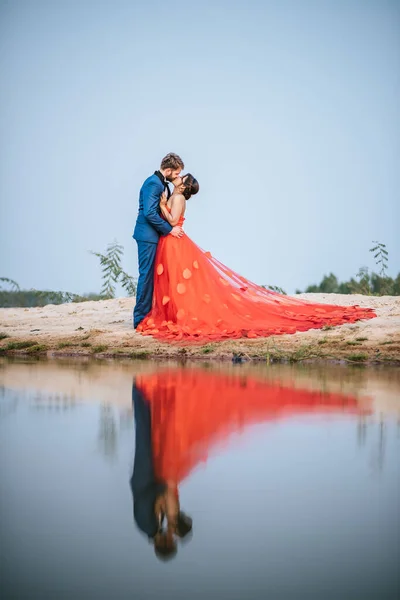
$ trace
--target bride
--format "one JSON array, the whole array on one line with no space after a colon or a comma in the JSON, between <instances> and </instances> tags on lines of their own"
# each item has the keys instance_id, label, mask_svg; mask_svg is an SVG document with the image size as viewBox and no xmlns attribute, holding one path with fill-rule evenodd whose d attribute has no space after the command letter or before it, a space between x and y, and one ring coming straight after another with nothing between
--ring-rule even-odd
<instances>
[{"instance_id":1,"label":"bride","mask_svg":"<svg viewBox=\"0 0 400 600\"><path fill-rule=\"evenodd\" d=\"M216 340L245 337L253 338L292 333L328 325L333 326L376 317L374 310L357 306L347 307L312 303L270 291L249 281L222 264L208 252L203 251L185 234L180 238L169 235L160 238L158 245L155 263L153 304L151 311L136 329L144 335L151 335L160 339L197 341ZM189 173L173 180L174 191L168 201L165 194L161 197L160 207L163 218L172 225L183 226L187 201L200 190L196 179Z\"/></svg>"}]
</instances>

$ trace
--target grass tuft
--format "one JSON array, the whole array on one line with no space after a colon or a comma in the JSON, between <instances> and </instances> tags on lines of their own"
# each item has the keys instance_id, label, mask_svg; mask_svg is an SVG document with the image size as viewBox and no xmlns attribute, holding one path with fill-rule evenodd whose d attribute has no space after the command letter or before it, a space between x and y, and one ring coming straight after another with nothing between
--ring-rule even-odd
<instances>
[{"instance_id":1,"label":"grass tuft","mask_svg":"<svg viewBox=\"0 0 400 600\"><path fill-rule=\"evenodd\" d=\"M73 343L71 342L59 342L57 346L58 349L64 349L62 348L73 346Z\"/></svg>"},{"instance_id":2,"label":"grass tuft","mask_svg":"<svg viewBox=\"0 0 400 600\"><path fill-rule=\"evenodd\" d=\"M25 349L37 345L37 342L33 341L21 341L19 342L9 342L6 347L6 350L16 350Z\"/></svg>"},{"instance_id":3,"label":"grass tuft","mask_svg":"<svg viewBox=\"0 0 400 600\"><path fill-rule=\"evenodd\" d=\"M99 346L94 346L92 349L92 353L100 353L105 352L108 348L108 346L106 345L97 345Z\"/></svg>"},{"instance_id":4,"label":"grass tuft","mask_svg":"<svg viewBox=\"0 0 400 600\"><path fill-rule=\"evenodd\" d=\"M352 362L363 362L367 360L368 359L368 355L363 353L355 353L347 356L347 360L351 361Z\"/></svg>"},{"instance_id":5,"label":"grass tuft","mask_svg":"<svg viewBox=\"0 0 400 600\"><path fill-rule=\"evenodd\" d=\"M213 352L215 350L215 346L212 344L207 344L209 345L205 345L201 350L201 351L203 354L207 354Z\"/></svg>"},{"instance_id":6,"label":"grass tuft","mask_svg":"<svg viewBox=\"0 0 400 600\"><path fill-rule=\"evenodd\" d=\"M146 359L150 357L150 352L144 350L142 351L134 351L130 353L130 358L138 360L139 359Z\"/></svg>"}]
</instances>

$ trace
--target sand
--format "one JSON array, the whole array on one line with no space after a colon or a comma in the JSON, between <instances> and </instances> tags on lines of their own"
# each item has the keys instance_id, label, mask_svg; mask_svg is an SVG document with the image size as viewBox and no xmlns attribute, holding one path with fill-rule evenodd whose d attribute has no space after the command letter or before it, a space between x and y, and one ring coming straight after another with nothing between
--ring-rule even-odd
<instances>
[{"instance_id":1,"label":"sand","mask_svg":"<svg viewBox=\"0 0 400 600\"><path fill-rule=\"evenodd\" d=\"M339 305L357 305L374 308L378 318L323 330L312 330L291 335L274 336L252 340L246 339L209 343L205 345L167 344L137 333L132 329L132 312L135 298L123 298L31 308L18 308L0 309L0 346L0 354L44 354L50 357L63 356L84 356L150 358L185 358L230 359L239 355L241 360L264 360L268 362L291 361L342 361L360 363L387 363L400 364L400 297L327 294L302 294L295 297L317 302ZM36 344L22 349L24 342Z\"/></svg>"}]
</instances>

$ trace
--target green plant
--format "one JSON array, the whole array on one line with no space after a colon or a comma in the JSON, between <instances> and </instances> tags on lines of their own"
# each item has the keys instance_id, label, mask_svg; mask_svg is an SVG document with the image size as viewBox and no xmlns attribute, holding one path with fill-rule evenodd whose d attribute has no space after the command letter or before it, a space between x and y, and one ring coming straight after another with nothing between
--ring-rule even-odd
<instances>
[{"instance_id":1,"label":"green plant","mask_svg":"<svg viewBox=\"0 0 400 600\"><path fill-rule=\"evenodd\" d=\"M262 288L275 292L276 292L283 295L287 295L286 291L284 291L281 287L273 285L261 285Z\"/></svg>"},{"instance_id":2,"label":"green plant","mask_svg":"<svg viewBox=\"0 0 400 600\"><path fill-rule=\"evenodd\" d=\"M215 348L216 347L212 344L207 344L209 345L205 345L201 350L201 351L203 354L207 354L213 352Z\"/></svg>"},{"instance_id":3,"label":"green plant","mask_svg":"<svg viewBox=\"0 0 400 600\"><path fill-rule=\"evenodd\" d=\"M303 345L302 345L293 352L288 357L290 362L300 362L310 357L313 353L313 349L309 346L305 344Z\"/></svg>"},{"instance_id":4,"label":"green plant","mask_svg":"<svg viewBox=\"0 0 400 600\"><path fill-rule=\"evenodd\" d=\"M369 355L361 353L358 354L354 353L356 354L351 354L347 356L347 360L353 362L363 362L367 360Z\"/></svg>"},{"instance_id":5,"label":"green plant","mask_svg":"<svg viewBox=\"0 0 400 600\"><path fill-rule=\"evenodd\" d=\"M386 245L382 243L377 241L373 241L374 246L369 251L374 254L375 252L374 257L376 264L380 269L379 275L383 278L387 278L388 256L388 252L386 249Z\"/></svg>"},{"instance_id":6,"label":"green plant","mask_svg":"<svg viewBox=\"0 0 400 600\"><path fill-rule=\"evenodd\" d=\"M358 337L354 340L357 342L361 342L369 340L368 339L368 337Z\"/></svg>"},{"instance_id":7,"label":"green plant","mask_svg":"<svg viewBox=\"0 0 400 600\"><path fill-rule=\"evenodd\" d=\"M6 347L7 350L18 350L23 349L37 345L37 342L33 341L21 341L19 342L9 342Z\"/></svg>"},{"instance_id":8,"label":"green plant","mask_svg":"<svg viewBox=\"0 0 400 600\"><path fill-rule=\"evenodd\" d=\"M107 246L106 254L91 251L91 253L99 258L102 271L103 286L101 292L106 298L115 298L115 287L118 281L131 297L136 293L136 280L122 269L121 262L123 254L123 246L114 241Z\"/></svg>"},{"instance_id":9,"label":"green plant","mask_svg":"<svg viewBox=\"0 0 400 600\"><path fill-rule=\"evenodd\" d=\"M65 303L91 301L104 299L102 295L92 293L82 296L68 292L39 290L32 289L30 290L4 290L0 288L0 307L8 308L9 307L29 307L44 306L49 304L53 304L57 305Z\"/></svg>"},{"instance_id":10,"label":"green plant","mask_svg":"<svg viewBox=\"0 0 400 600\"><path fill-rule=\"evenodd\" d=\"M93 345L89 342L82 342L81 345L81 347L90 347Z\"/></svg>"},{"instance_id":11,"label":"green plant","mask_svg":"<svg viewBox=\"0 0 400 600\"><path fill-rule=\"evenodd\" d=\"M0 277L0 282L3 282L9 284L11 287L12 291L19 291L20 289L18 283L11 279L4 277ZM2 289L2 287L0 284L0 289Z\"/></svg>"},{"instance_id":12,"label":"green plant","mask_svg":"<svg viewBox=\"0 0 400 600\"><path fill-rule=\"evenodd\" d=\"M370 284L371 280L371 276L367 267L361 267L355 277L359 280L358 283L358 287L353 285L352 290L356 293L360 293L366 295L371 295L371 286Z\"/></svg>"},{"instance_id":13,"label":"green plant","mask_svg":"<svg viewBox=\"0 0 400 600\"><path fill-rule=\"evenodd\" d=\"M108 346L106 345L99 345L92 348L92 350L93 353L100 353L105 352L108 348Z\"/></svg>"},{"instance_id":14,"label":"green plant","mask_svg":"<svg viewBox=\"0 0 400 600\"><path fill-rule=\"evenodd\" d=\"M43 344L37 344L33 346L30 346L27 350L28 353L36 353L43 352L47 351L47 346Z\"/></svg>"},{"instance_id":15,"label":"green plant","mask_svg":"<svg viewBox=\"0 0 400 600\"><path fill-rule=\"evenodd\" d=\"M130 353L130 357L133 359L145 359L149 358L150 354L148 351L144 351L134 351Z\"/></svg>"},{"instance_id":16,"label":"green plant","mask_svg":"<svg viewBox=\"0 0 400 600\"><path fill-rule=\"evenodd\" d=\"M10 337L9 335L3 332L0 332L0 340L6 339L6 338Z\"/></svg>"},{"instance_id":17,"label":"green plant","mask_svg":"<svg viewBox=\"0 0 400 600\"><path fill-rule=\"evenodd\" d=\"M338 278L332 273L323 277L319 285L314 284L307 287L305 293L329 293L352 294L359 293L367 295L380 295L387 294L396 296L400 295L400 272L395 278L389 277L387 273L388 263L388 252L385 244L377 241L373 241L374 246L370 248L370 252L374 253L375 262L379 269L379 273L372 272L365 266L361 267L355 277L345 282L339 282ZM296 289L296 294L301 293L301 290Z\"/></svg>"}]
</instances>

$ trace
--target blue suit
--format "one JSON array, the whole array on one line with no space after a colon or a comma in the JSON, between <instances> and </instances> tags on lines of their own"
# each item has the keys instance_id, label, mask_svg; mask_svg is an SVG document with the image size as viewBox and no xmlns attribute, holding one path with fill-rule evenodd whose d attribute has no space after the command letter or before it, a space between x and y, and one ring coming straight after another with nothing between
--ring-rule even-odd
<instances>
[{"instance_id":1,"label":"blue suit","mask_svg":"<svg viewBox=\"0 0 400 600\"><path fill-rule=\"evenodd\" d=\"M139 210L133 236L136 241L138 246L139 274L136 297L136 303L133 318L133 324L135 328L145 317L151 311L154 283L154 265L158 241L160 236L168 235L173 227L160 216L160 210L159 206L160 198L167 184L162 182L161 178L156 174L154 174L146 179L140 191L139 200Z\"/></svg>"},{"instance_id":2,"label":"blue suit","mask_svg":"<svg viewBox=\"0 0 400 600\"><path fill-rule=\"evenodd\" d=\"M155 502L158 496L164 492L166 488L165 484L156 480L154 471L151 429L151 413L150 406L141 391L140 391L133 382L132 391L132 397L135 420L136 438L136 446L133 473L130 482L131 489L133 497L134 519L139 529L150 537L154 537L158 530L158 520L155 514L154 509Z\"/></svg>"}]
</instances>

